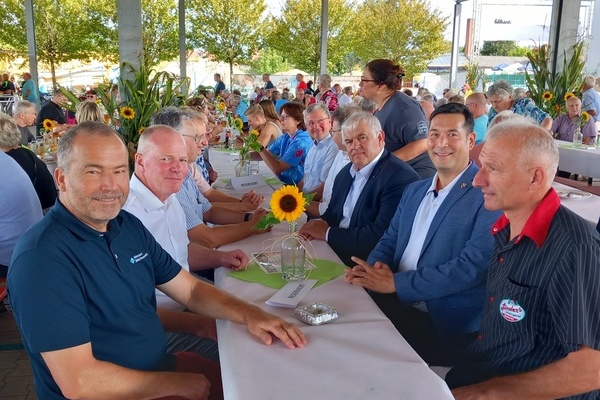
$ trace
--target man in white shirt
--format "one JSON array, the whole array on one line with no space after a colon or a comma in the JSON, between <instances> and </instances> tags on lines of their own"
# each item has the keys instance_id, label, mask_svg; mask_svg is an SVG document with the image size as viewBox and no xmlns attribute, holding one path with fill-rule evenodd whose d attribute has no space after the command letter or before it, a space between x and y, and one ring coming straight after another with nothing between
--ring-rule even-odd
<instances>
[{"instance_id":1,"label":"man in white shirt","mask_svg":"<svg viewBox=\"0 0 600 400\"><path fill-rule=\"evenodd\" d=\"M332 197L327 210L319 219L310 221L301 228L300 233L309 239L326 240L343 262L347 265L352 265L351 256L367 256L383 234L393 216L404 190L410 183L419 180L418 174L406 163L393 155L384 148L384 135L379 120L371 114L361 111L351 115L342 127L342 133L351 163L343 167L335 179Z\"/></svg>"},{"instance_id":2,"label":"man in white shirt","mask_svg":"<svg viewBox=\"0 0 600 400\"><path fill-rule=\"evenodd\" d=\"M309 133L315 144L310 148L306 157L304 170L305 172L301 185L303 193L315 193L314 199L317 200L321 199L325 182L334 159L339 150L330 134L332 124L330 112L325 104L319 102L309 106L303 113L306 126Z\"/></svg>"},{"instance_id":3,"label":"man in white shirt","mask_svg":"<svg viewBox=\"0 0 600 400\"><path fill-rule=\"evenodd\" d=\"M123 208L138 217L158 242L172 258L186 270L196 271L221 266L225 266L235 269L245 269L249 258L240 250L225 252L209 249L188 240L184 213L176 195L187 173L187 151L185 142L179 133L172 128L162 125L155 125L146 129L140 138L135 159L135 171L131 178L129 196ZM167 351L174 353L181 351L194 351L218 362L215 320L192 313L181 313L185 308L157 289L156 294L158 312L166 332Z\"/></svg>"},{"instance_id":4,"label":"man in white shirt","mask_svg":"<svg viewBox=\"0 0 600 400\"><path fill-rule=\"evenodd\" d=\"M343 92L339 99L339 105L340 107L353 103L352 93L353 89L352 86L348 86L344 87Z\"/></svg>"},{"instance_id":5,"label":"man in white shirt","mask_svg":"<svg viewBox=\"0 0 600 400\"><path fill-rule=\"evenodd\" d=\"M342 136L342 125L352 113L362 110L356 105L347 105L349 106L340 107L335 110L332 115L332 124L331 135L339 150L332 164L324 185L321 201L317 201L313 200L308 206L305 213L312 218L317 218L324 214L327 209L332 196L333 186L336 176L342 168L350 162Z\"/></svg>"}]
</instances>

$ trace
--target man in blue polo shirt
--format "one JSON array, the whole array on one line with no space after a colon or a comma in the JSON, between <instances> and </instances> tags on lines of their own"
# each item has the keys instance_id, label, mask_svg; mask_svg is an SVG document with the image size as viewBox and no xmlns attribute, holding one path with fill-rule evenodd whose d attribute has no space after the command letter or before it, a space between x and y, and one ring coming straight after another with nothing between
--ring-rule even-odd
<instances>
[{"instance_id":1,"label":"man in blue polo shirt","mask_svg":"<svg viewBox=\"0 0 600 400\"><path fill-rule=\"evenodd\" d=\"M61 139L58 150L58 165L55 176L60 193L57 203L44 219L24 234L16 246L8 276L8 288L17 322L32 364L37 395L43 399L86 398L94 399L183 397L188 398L203 398L220 390L201 374L165 372L177 370L179 358L166 354L163 328L156 312L155 287L193 312L214 318L221 318L248 324L248 330L269 345L275 335L290 348L305 346L305 338L296 327L193 277L173 260L157 243L137 218L121 210L129 191L128 152L116 132L102 122L85 122L69 130Z\"/></svg>"},{"instance_id":2,"label":"man in blue polo shirt","mask_svg":"<svg viewBox=\"0 0 600 400\"><path fill-rule=\"evenodd\" d=\"M491 229L495 244L488 273L486 296L479 335L468 351L468 358L450 371L446 377L456 399L586 399L600 399L598 372L600 368L600 323L598 309L600 302L599 280L600 238L592 225L560 204L560 198L551 186L558 164L558 147L545 129L518 118L503 122L491 128L479 157L482 167L472 183L483 191L485 207L490 210L501 210L505 212Z\"/></svg>"}]
</instances>

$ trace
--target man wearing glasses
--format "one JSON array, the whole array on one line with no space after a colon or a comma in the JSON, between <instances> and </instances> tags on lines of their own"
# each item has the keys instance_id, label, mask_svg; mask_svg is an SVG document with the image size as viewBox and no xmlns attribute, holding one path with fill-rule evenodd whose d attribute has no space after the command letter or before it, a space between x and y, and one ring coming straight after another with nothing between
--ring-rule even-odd
<instances>
[{"instance_id":1,"label":"man wearing glasses","mask_svg":"<svg viewBox=\"0 0 600 400\"><path fill-rule=\"evenodd\" d=\"M302 191L305 193L315 193L314 200L319 201L323 195L324 184L336 155L339 151L330 133L332 125L331 118L328 108L324 103L319 102L308 107L303 113L308 132L313 140L314 144L308 151L305 163L305 171L304 178L302 182Z\"/></svg>"},{"instance_id":2,"label":"man wearing glasses","mask_svg":"<svg viewBox=\"0 0 600 400\"><path fill-rule=\"evenodd\" d=\"M486 98L484 94L479 92L477 92L469 95L466 99L466 105L472 113L474 120L474 126L473 130L476 135L476 140L475 144L479 144L483 142L487 131L488 119L486 105Z\"/></svg>"}]
</instances>

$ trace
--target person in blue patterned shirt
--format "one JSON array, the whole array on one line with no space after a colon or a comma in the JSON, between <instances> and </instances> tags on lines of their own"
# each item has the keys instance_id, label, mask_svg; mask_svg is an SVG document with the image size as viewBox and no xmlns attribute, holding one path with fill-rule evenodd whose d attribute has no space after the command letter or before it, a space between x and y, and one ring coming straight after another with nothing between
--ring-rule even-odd
<instances>
[{"instance_id":1,"label":"person in blue patterned shirt","mask_svg":"<svg viewBox=\"0 0 600 400\"><path fill-rule=\"evenodd\" d=\"M488 88L486 95L488 100L492 107L488 114L489 121L488 126L498 113L505 110L510 110L516 114L531 118L536 121L538 125L550 131L552 126L552 119L550 115L536 106L534 101L530 98L514 99L512 94L513 90L512 86L506 80L498 80Z\"/></svg>"}]
</instances>

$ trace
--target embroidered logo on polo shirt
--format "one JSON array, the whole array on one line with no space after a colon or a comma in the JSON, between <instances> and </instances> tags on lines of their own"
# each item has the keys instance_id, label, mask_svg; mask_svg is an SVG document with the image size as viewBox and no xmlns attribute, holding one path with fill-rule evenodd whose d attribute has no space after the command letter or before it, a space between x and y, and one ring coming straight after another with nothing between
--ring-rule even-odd
<instances>
[{"instance_id":1,"label":"embroidered logo on polo shirt","mask_svg":"<svg viewBox=\"0 0 600 400\"><path fill-rule=\"evenodd\" d=\"M133 264L134 264L141 261L147 257L148 255L148 253L143 253L145 254L140 253L130 258L130 263Z\"/></svg>"},{"instance_id":2,"label":"embroidered logo on polo shirt","mask_svg":"<svg viewBox=\"0 0 600 400\"><path fill-rule=\"evenodd\" d=\"M524 309L519 305L517 301L508 299L504 299L500 302L499 309L500 313L504 319L510 322L518 322L525 318L526 313Z\"/></svg>"}]
</instances>

